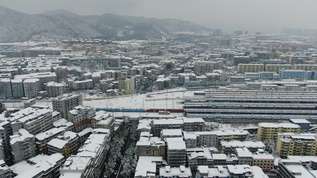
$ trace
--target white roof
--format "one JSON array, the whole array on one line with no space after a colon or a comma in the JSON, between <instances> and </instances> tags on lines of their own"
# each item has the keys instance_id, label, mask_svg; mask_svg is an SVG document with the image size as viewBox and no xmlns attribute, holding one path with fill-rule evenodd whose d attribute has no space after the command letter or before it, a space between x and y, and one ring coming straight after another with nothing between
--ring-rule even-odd
<instances>
[{"instance_id":1,"label":"white roof","mask_svg":"<svg viewBox=\"0 0 317 178\"><path fill-rule=\"evenodd\" d=\"M55 153L51 155L47 155L41 154L29 159L29 162L25 161L20 162L10 167L11 170L16 174L18 174L17 178L32 177L53 168L61 162L64 158L60 153ZM29 163L32 162L32 164Z\"/></svg>"},{"instance_id":2,"label":"white roof","mask_svg":"<svg viewBox=\"0 0 317 178\"><path fill-rule=\"evenodd\" d=\"M226 154L212 154L213 159L216 160L226 160L227 158Z\"/></svg>"},{"instance_id":3,"label":"white roof","mask_svg":"<svg viewBox=\"0 0 317 178\"><path fill-rule=\"evenodd\" d=\"M16 143L17 142L22 142L27 140L25 139L34 139L34 136L28 132L28 131L24 129L20 129L17 134L10 136L10 141L11 145Z\"/></svg>"},{"instance_id":4,"label":"white roof","mask_svg":"<svg viewBox=\"0 0 317 178\"><path fill-rule=\"evenodd\" d=\"M49 142L48 141L48 145L53 146L51 147L55 147L59 149L63 149L68 142L64 140L60 139L55 139L57 138L53 139Z\"/></svg>"},{"instance_id":5,"label":"white roof","mask_svg":"<svg viewBox=\"0 0 317 178\"><path fill-rule=\"evenodd\" d=\"M289 123L259 123L259 126L264 127L281 128L279 127L286 128L299 128L301 127L295 124Z\"/></svg>"},{"instance_id":6,"label":"white roof","mask_svg":"<svg viewBox=\"0 0 317 178\"><path fill-rule=\"evenodd\" d=\"M78 134L79 137L83 136L89 133L92 133L93 131L94 130L90 127L89 127L87 128L86 128L80 132Z\"/></svg>"},{"instance_id":7,"label":"white roof","mask_svg":"<svg viewBox=\"0 0 317 178\"><path fill-rule=\"evenodd\" d=\"M59 128L53 128L47 131L40 133L36 135L35 134L36 139L41 141L46 139L55 135L58 135L65 131L65 128L61 127Z\"/></svg>"},{"instance_id":8,"label":"white roof","mask_svg":"<svg viewBox=\"0 0 317 178\"><path fill-rule=\"evenodd\" d=\"M301 123L310 124L310 122L305 119L290 119L291 122L296 123L303 124Z\"/></svg>"},{"instance_id":9,"label":"white roof","mask_svg":"<svg viewBox=\"0 0 317 178\"><path fill-rule=\"evenodd\" d=\"M161 136L163 137L166 136L182 136L182 130L180 129L163 129L162 132Z\"/></svg>"},{"instance_id":10,"label":"white roof","mask_svg":"<svg viewBox=\"0 0 317 178\"><path fill-rule=\"evenodd\" d=\"M188 139L196 139L197 137L198 136L194 133L190 132L183 132L183 136L185 140Z\"/></svg>"},{"instance_id":11,"label":"white roof","mask_svg":"<svg viewBox=\"0 0 317 178\"><path fill-rule=\"evenodd\" d=\"M312 177L311 173L308 171L309 170L302 165L300 164L284 164L284 165L291 173L296 174L295 177L298 178L305 178Z\"/></svg>"},{"instance_id":12,"label":"white roof","mask_svg":"<svg viewBox=\"0 0 317 178\"><path fill-rule=\"evenodd\" d=\"M159 175L165 177L171 177L175 176L182 177L188 177L192 176L192 174L190 168L189 168L182 166L178 167L174 167L164 166L166 167L161 167L159 170Z\"/></svg>"},{"instance_id":13,"label":"white roof","mask_svg":"<svg viewBox=\"0 0 317 178\"><path fill-rule=\"evenodd\" d=\"M79 172L84 172L84 171L89 165L91 161L91 157L84 157L75 155L71 155L65 162L64 164L60 169L61 173L63 173L63 170L75 170Z\"/></svg>"},{"instance_id":14,"label":"white roof","mask_svg":"<svg viewBox=\"0 0 317 178\"><path fill-rule=\"evenodd\" d=\"M163 160L163 158L159 156L140 156L138 161L137 166L135 170L135 177L139 177L137 176L143 177L147 177L149 173L150 174L154 174L155 176L156 170L156 163L154 162L162 162Z\"/></svg>"},{"instance_id":15,"label":"white roof","mask_svg":"<svg viewBox=\"0 0 317 178\"><path fill-rule=\"evenodd\" d=\"M256 154L258 155L253 155L253 159L270 159L274 160L275 159L273 155L269 154Z\"/></svg>"},{"instance_id":16,"label":"white roof","mask_svg":"<svg viewBox=\"0 0 317 178\"><path fill-rule=\"evenodd\" d=\"M236 150L238 157L252 157L252 153L246 148L236 148Z\"/></svg>"},{"instance_id":17,"label":"white roof","mask_svg":"<svg viewBox=\"0 0 317 178\"><path fill-rule=\"evenodd\" d=\"M311 162L309 161L317 162L317 156L287 156L288 159L293 160L300 160L302 162Z\"/></svg>"},{"instance_id":18,"label":"white roof","mask_svg":"<svg viewBox=\"0 0 317 178\"><path fill-rule=\"evenodd\" d=\"M183 120L181 119L161 119L159 120L154 120L153 123L155 125L164 125L175 124L179 124L179 125L183 124Z\"/></svg>"},{"instance_id":19,"label":"white roof","mask_svg":"<svg viewBox=\"0 0 317 178\"><path fill-rule=\"evenodd\" d=\"M264 148L265 146L263 142L261 141L240 141L234 140L232 141L221 141L221 145L227 147L234 147L234 148L238 147L242 148L240 147L255 148Z\"/></svg>"},{"instance_id":20,"label":"white roof","mask_svg":"<svg viewBox=\"0 0 317 178\"><path fill-rule=\"evenodd\" d=\"M188 118L184 117L183 119L184 123L193 123L198 122L205 123L205 121L201 118Z\"/></svg>"},{"instance_id":21,"label":"white roof","mask_svg":"<svg viewBox=\"0 0 317 178\"><path fill-rule=\"evenodd\" d=\"M168 147L169 150L185 150L186 148L185 142L184 142L182 138L176 137L178 138L166 138L166 140Z\"/></svg>"}]
</instances>

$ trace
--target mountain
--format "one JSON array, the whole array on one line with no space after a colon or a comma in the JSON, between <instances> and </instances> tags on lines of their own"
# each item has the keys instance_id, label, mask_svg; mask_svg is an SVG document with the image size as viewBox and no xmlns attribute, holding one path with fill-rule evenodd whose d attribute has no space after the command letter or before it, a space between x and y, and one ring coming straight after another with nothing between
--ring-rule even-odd
<instances>
[{"instance_id":1,"label":"mountain","mask_svg":"<svg viewBox=\"0 0 317 178\"><path fill-rule=\"evenodd\" d=\"M186 31L187 32L198 32L209 31L209 29L192 23L187 21L183 21L171 19L161 19L140 17L122 16L111 14L85 16L81 16L68 11L62 10L49 11L41 14L28 14L12 10L2 6L0 6L0 42L6 42L25 41L34 38L49 38L53 39L82 38L97 38L121 40L157 38L167 38L173 36L174 33Z\"/></svg>"}]
</instances>

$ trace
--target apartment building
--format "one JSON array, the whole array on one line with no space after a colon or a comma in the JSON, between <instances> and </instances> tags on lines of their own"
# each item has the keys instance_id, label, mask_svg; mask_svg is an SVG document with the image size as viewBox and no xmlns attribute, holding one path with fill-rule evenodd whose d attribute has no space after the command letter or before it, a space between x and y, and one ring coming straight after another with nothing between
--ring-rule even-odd
<instances>
[{"instance_id":1,"label":"apartment building","mask_svg":"<svg viewBox=\"0 0 317 178\"><path fill-rule=\"evenodd\" d=\"M186 178L190 178L192 177L192 173L190 169L191 168L186 167L183 165L181 166L173 167L169 166L161 167L159 169L159 176L157 177L162 178L179 177Z\"/></svg>"},{"instance_id":2,"label":"apartment building","mask_svg":"<svg viewBox=\"0 0 317 178\"><path fill-rule=\"evenodd\" d=\"M39 154L47 154L48 152L47 148L47 144L53 139L65 132L65 128L53 128L44 132L38 133L40 134L35 135L35 139L37 152Z\"/></svg>"},{"instance_id":3,"label":"apartment building","mask_svg":"<svg viewBox=\"0 0 317 178\"><path fill-rule=\"evenodd\" d=\"M52 111L49 109L43 108L45 109L37 108L33 108L29 107L21 110L17 112L10 115L9 122L11 122L13 133L18 131L19 129L23 128L29 132L30 134L35 135L39 133L44 132L52 128L53 128Z\"/></svg>"},{"instance_id":4,"label":"apartment building","mask_svg":"<svg viewBox=\"0 0 317 178\"><path fill-rule=\"evenodd\" d=\"M12 93L11 80L7 78L2 78L4 79L0 79L0 98L4 98L4 99L8 98L12 98Z\"/></svg>"},{"instance_id":5,"label":"apartment building","mask_svg":"<svg viewBox=\"0 0 317 178\"><path fill-rule=\"evenodd\" d=\"M12 98L15 99L20 99L24 96L23 83L22 79L15 79L11 80Z\"/></svg>"},{"instance_id":6,"label":"apartment building","mask_svg":"<svg viewBox=\"0 0 317 178\"><path fill-rule=\"evenodd\" d=\"M159 137L162 130L165 129L183 129L184 123L185 122L181 119L160 119L158 120L153 120L152 123L152 130L153 136L155 136Z\"/></svg>"},{"instance_id":7,"label":"apartment building","mask_svg":"<svg viewBox=\"0 0 317 178\"><path fill-rule=\"evenodd\" d=\"M65 93L67 86L66 84L53 82L50 82L46 84L46 89L48 98L49 97L57 97Z\"/></svg>"},{"instance_id":8,"label":"apartment building","mask_svg":"<svg viewBox=\"0 0 317 178\"><path fill-rule=\"evenodd\" d=\"M65 94L55 98L54 98L52 102L53 106L53 110L56 111L60 112L62 114L62 118L68 119L68 112L74 108L75 106L82 105L82 96L80 95L69 94Z\"/></svg>"},{"instance_id":9,"label":"apartment building","mask_svg":"<svg viewBox=\"0 0 317 178\"><path fill-rule=\"evenodd\" d=\"M238 64L238 70L237 68L238 73L253 72L261 72L265 71L265 67L264 64Z\"/></svg>"},{"instance_id":10,"label":"apartment building","mask_svg":"<svg viewBox=\"0 0 317 178\"><path fill-rule=\"evenodd\" d=\"M189 132L204 131L205 125L205 121L201 118L183 118L184 123L183 130Z\"/></svg>"},{"instance_id":11,"label":"apartment building","mask_svg":"<svg viewBox=\"0 0 317 178\"><path fill-rule=\"evenodd\" d=\"M166 159L166 143L159 138L157 137L145 137L141 136L139 141L136 143L137 155L140 156L160 156ZM142 136L142 133L141 134Z\"/></svg>"},{"instance_id":12,"label":"apartment building","mask_svg":"<svg viewBox=\"0 0 317 178\"><path fill-rule=\"evenodd\" d=\"M298 156L317 156L317 134L303 133L279 133L278 136L276 148L277 152L280 157L285 158L289 155Z\"/></svg>"},{"instance_id":13,"label":"apartment building","mask_svg":"<svg viewBox=\"0 0 317 178\"><path fill-rule=\"evenodd\" d=\"M76 107L68 112L68 120L74 123L75 128L74 128L77 133L85 129L86 128L91 127L91 121L95 115L95 109L90 107L76 106Z\"/></svg>"},{"instance_id":14,"label":"apartment building","mask_svg":"<svg viewBox=\"0 0 317 178\"><path fill-rule=\"evenodd\" d=\"M212 168L208 168L207 166L198 166L198 170L196 174L196 177L259 177L268 178L268 177L260 168L256 166L244 165L228 165L226 166L220 166Z\"/></svg>"},{"instance_id":15,"label":"apartment building","mask_svg":"<svg viewBox=\"0 0 317 178\"><path fill-rule=\"evenodd\" d=\"M298 124L286 123L259 123L258 125L258 129L257 140L260 140L265 141L263 140L270 141L276 141L278 136L278 133L300 133L300 126L296 125Z\"/></svg>"},{"instance_id":16,"label":"apartment building","mask_svg":"<svg viewBox=\"0 0 317 178\"><path fill-rule=\"evenodd\" d=\"M61 167L65 160L63 156L63 155L56 153L55 154L49 155L40 154L27 160L22 161L10 167L11 170L14 176L18 178L31 177L59 177L60 175L59 168Z\"/></svg>"},{"instance_id":17,"label":"apartment building","mask_svg":"<svg viewBox=\"0 0 317 178\"><path fill-rule=\"evenodd\" d=\"M29 99L37 97L37 95L40 89L39 83L39 79L35 79L37 78L33 79L25 79L23 82L24 93L25 97L28 97Z\"/></svg>"},{"instance_id":18,"label":"apartment building","mask_svg":"<svg viewBox=\"0 0 317 178\"><path fill-rule=\"evenodd\" d=\"M48 154L59 153L61 153L64 157L66 159L71 155L77 153L77 151L79 147L79 138L76 133L70 131L66 131L66 132L56 138L53 139L47 143L47 146Z\"/></svg>"},{"instance_id":19,"label":"apartment building","mask_svg":"<svg viewBox=\"0 0 317 178\"><path fill-rule=\"evenodd\" d=\"M234 152L236 148L246 148L253 153L259 150L260 149L265 149L265 146L263 142L261 141L255 141L257 142L251 141L242 141L235 140L231 141L221 141L220 143L222 152L225 153L232 153Z\"/></svg>"},{"instance_id":20,"label":"apartment building","mask_svg":"<svg viewBox=\"0 0 317 178\"><path fill-rule=\"evenodd\" d=\"M186 147L185 143L182 138L168 138L166 139L167 149L167 160L168 164L172 167L184 165L186 164Z\"/></svg>"},{"instance_id":21,"label":"apartment building","mask_svg":"<svg viewBox=\"0 0 317 178\"><path fill-rule=\"evenodd\" d=\"M12 153L14 157L14 162L17 163L23 160L29 159L30 158L36 155L35 143L35 139L34 135L30 134L27 130L23 129L20 129L17 133L11 136L10 137L10 141L12 149Z\"/></svg>"},{"instance_id":22,"label":"apartment building","mask_svg":"<svg viewBox=\"0 0 317 178\"><path fill-rule=\"evenodd\" d=\"M266 172L274 169L275 167L274 163L275 159L272 155L268 154L266 154L262 153L264 154L259 154L253 155L252 166L257 166L261 168L262 170Z\"/></svg>"}]
</instances>

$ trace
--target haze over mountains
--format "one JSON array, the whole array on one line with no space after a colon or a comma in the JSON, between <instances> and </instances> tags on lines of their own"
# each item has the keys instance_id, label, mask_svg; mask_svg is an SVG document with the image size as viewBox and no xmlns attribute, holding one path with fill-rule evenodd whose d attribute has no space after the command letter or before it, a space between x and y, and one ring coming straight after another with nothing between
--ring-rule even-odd
<instances>
[{"instance_id":1,"label":"haze over mountains","mask_svg":"<svg viewBox=\"0 0 317 178\"><path fill-rule=\"evenodd\" d=\"M170 19L164 19L124 16L110 14L86 16L77 15L68 11L62 10L49 11L41 14L28 14L12 10L6 7L0 6L0 42L8 42L23 41L35 38L67 39L68 38L98 38L116 40L159 38L166 38L178 32L193 32L198 33L211 30L208 28L185 21Z\"/></svg>"}]
</instances>

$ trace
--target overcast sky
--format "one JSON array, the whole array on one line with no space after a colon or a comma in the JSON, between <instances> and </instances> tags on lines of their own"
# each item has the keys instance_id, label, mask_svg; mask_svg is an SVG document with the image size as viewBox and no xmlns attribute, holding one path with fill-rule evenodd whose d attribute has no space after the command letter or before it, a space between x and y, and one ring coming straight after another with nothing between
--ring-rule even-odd
<instances>
[{"instance_id":1,"label":"overcast sky","mask_svg":"<svg viewBox=\"0 0 317 178\"><path fill-rule=\"evenodd\" d=\"M304 28L317 28L317 0L0 0L0 4L9 8L20 11L32 14L40 13L51 10L60 9L65 9L80 15L98 15L108 13L112 13L120 15L126 15L165 18L171 18L190 21L202 25L213 28L220 28L226 31L241 30L279 32L283 27Z\"/></svg>"}]
</instances>

